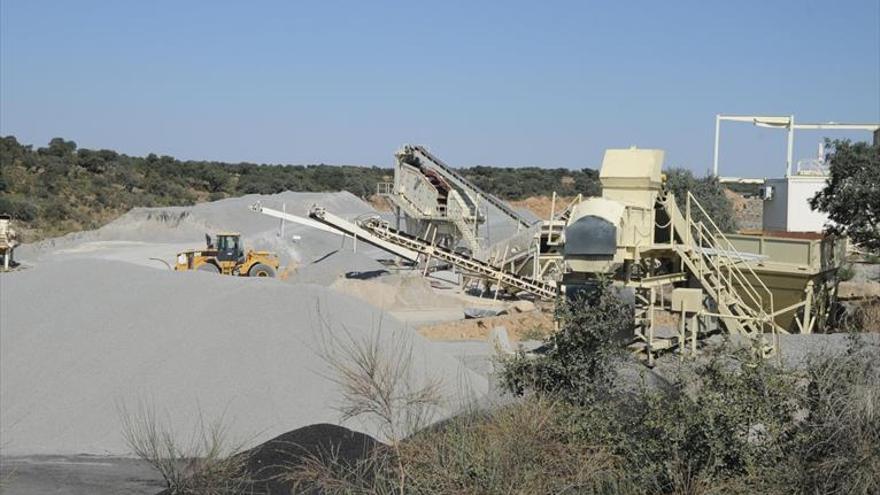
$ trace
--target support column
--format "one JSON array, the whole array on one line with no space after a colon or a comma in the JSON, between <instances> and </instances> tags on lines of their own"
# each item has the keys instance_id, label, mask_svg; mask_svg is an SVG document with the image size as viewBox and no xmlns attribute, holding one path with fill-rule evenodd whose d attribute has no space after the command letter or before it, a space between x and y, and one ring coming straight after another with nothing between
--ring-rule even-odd
<instances>
[{"instance_id":1,"label":"support column","mask_svg":"<svg viewBox=\"0 0 880 495\"><path fill-rule=\"evenodd\" d=\"M786 178L792 176L793 158L793 150L794 128L794 117L792 114L789 118L788 133L787 151L786 172Z\"/></svg>"},{"instance_id":2,"label":"support column","mask_svg":"<svg viewBox=\"0 0 880 495\"><path fill-rule=\"evenodd\" d=\"M713 176L718 177L719 154L720 134L720 128L721 116L716 114L715 137L714 149L713 168Z\"/></svg>"}]
</instances>

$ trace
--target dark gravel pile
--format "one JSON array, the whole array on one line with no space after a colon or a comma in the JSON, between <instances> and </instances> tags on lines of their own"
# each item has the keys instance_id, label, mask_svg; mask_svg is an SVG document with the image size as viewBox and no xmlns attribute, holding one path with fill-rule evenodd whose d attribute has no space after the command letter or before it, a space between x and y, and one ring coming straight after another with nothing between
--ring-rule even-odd
<instances>
[{"instance_id":1,"label":"dark gravel pile","mask_svg":"<svg viewBox=\"0 0 880 495\"><path fill-rule=\"evenodd\" d=\"M376 447L383 445L371 436L336 425L323 423L306 426L280 435L241 454L247 457L247 466L249 477L255 482L247 493L275 495L291 495L291 484L279 478L310 456L326 457L332 454L339 462L353 465L359 460L367 458ZM170 495L166 489L157 495Z\"/></svg>"},{"instance_id":2,"label":"dark gravel pile","mask_svg":"<svg viewBox=\"0 0 880 495\"><path fill-rule=\"evenodd\" d=\"M279 475L300 463L307 456L326 456L332 453L338 461L353 465L358 461L367 458L375 447L382 444L368 435L335 425L323 423L308 426L285 433L252 449L245 454L249 457L248 468L260 485L256 487L255 493L290 494L290 486L277 479Z\"/></svg>"}]
</instances>

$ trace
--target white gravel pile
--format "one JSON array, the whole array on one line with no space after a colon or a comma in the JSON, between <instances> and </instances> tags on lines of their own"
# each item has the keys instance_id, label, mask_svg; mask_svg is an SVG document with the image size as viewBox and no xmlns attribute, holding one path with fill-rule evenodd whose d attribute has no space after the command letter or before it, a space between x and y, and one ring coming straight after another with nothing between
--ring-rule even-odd
<instances>
[{"instance_id":1,"label":"white gravel pile","mask_svg":"<svg viewBox=\"0 0 880 495\"><path fill-rule=\"evenodd\" d=\"M288 284L277 280L234 278L201 273L173 273L116 261L89 259L58 259L43 262L37 267L0 276L0 431L5 455L42 454L126 454L128 450L122 438L119 407L147 403L186 435L200 411L207 420L223 417L232 437L259 442L292 429L318 422L339 422L339 413L334 409L340 390L326 376L328 369L315 350L324 317L337 332L343 326L355 335L369 335L380 322L386 339L396 330L412 335L414 350L413 367L419 376L429 373L443 378L449 398L472 392L478 396L487 393L487 380L463 368L456 359L435 348L391 317L354 298L312 284ZM354 423L349 426L376 435L368 424Z\"/></svg>"},{"instance_id":2,"label":"white gravel pile","mask_svg":"<svg viewBox=\"0 0 880 495\"><path fill-rule=\"evenodd\" d=\"M241 232L247 248L273 250L280 255L282 264L307 264L343 247L343 237L288 223L285 228L284 238L280 237L279 220L250 211L249 206L259 201L265 206L281 210L284 206L287 212L305 217L311 205L318 204L341 216L351 218L375 212L369 205L348 192L328 193L307 193L285 192L273 195L252 195L183 207L137 208L98 230L77 233L31 245L22 246L17 252L17 258L26 264L35 264L60 257L111 259L164 269L163 264L149 259L158 258L172 263L177 252L189 248L197 248L204 245L204 234L222 231ZM368 261L385 255L369 246L360 247L355 257L361 264L370 266ZM351 241L347 241L345 249L351 251Z\"/></svg>"}]
</instances>

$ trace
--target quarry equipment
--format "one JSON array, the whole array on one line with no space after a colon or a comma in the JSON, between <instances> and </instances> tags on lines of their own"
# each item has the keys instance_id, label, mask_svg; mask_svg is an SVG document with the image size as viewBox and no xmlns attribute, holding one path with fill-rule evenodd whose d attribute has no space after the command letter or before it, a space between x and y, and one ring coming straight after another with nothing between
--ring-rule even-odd
<instances>
[{"instance_id":1,"label":"quarry equipment","mask_svg":"<svg viewBox=\"0 0 880 495\"><path fill-rule=\"evenodd\" d=\"M245 250L240 233L225 232L216 234L213 240L210 235L206 235L206 248L199 250L188 250L178 254L174 270L179 271L185 271L196 270L229 275L255 277L275 277L280 265L279 258L274 254L267 251L256 251L249 249Z\"/></svg>"},{"instance_id":2,"label":"quarry equipment","mask_svg":"<svg viewBox=\"0 0 880 495\"><path fill-rule=\"evenodd\" d=\"M423 263L426 270L432 261L450 264L468 273L470 277L478 278L495 283L514 292L525 292L544 298L551 299L556 296L556 283L523 276L474 257L467 252L439 245L435 236L431 236L431 240L426 240L391 227L389 223L376 216L367 216L353 222L335 215L316 205L310 209L307 218L265 207L256 202L250 209L259 213L325 231L351 237L356 240L367 243L405 260Z\"/></svg>"},{"instance_id":3,"label":"quarry equipment","mask_svg":"<svg viewBox=\"0 0 880 495\"><path fill-rule=\"evenodd\" d=\"M678 199L664 188L662 171L663 151L632 148L624 150L607 150L600 173L602 196L587 199L573 207L560 240L565 268L561 284L564 292L571 293L591 286L597 277L609 277L634 291L635 329L630 347L651 362L656 352L673 349L696 352L699 340L719 330L745 338L761 353L766 355L775 351L775 335L793 331L808 332L820 325L834 299L837 269L840 265L845 241L834 237L810 240L768 235L746 236L722 232L691 192ZM672 312L679 318L680 327L659 333L655 316L661 311Z\"/></svg>"},{"instance_id":4,"label":"quarry equipment","mask_svg":"<svg viewBox=\"0 0 880 495\"><path fill-rule=\"evenodd\" d=\"M6 214L0 214L0 258L2 258L2 269L7 272L13 265L13 253L15 248L18 244L17 235L16 231L11 227L11 217Z\"/></svg>"},{"instance_id":5,"label":"quarry equipment","mask_svg":"<svg viewBox=\"0 0 880 495\"><path fill-rule=\"evenodd\" d=\"M452 249L463 246L477 259L487 259L487 237L480 234L480 226L486 222L488 207L494 207L505 217L511 219L520 228L529 228L534 222L513 209L500 199L484 191L430 152L422 145L404 145L395 155L394 183L381 183L377 185L377 193L386 198L393 205L396 217L395 229L417 237L427 238L429 233L435 237L438 245Z\"/></svg>"},{"instance_id":6,"label":"quarry equipment","mask_svg":"<svg viewBox=\"0 0 880 495\"><path fill-rule=\"evenodd\" d=\"M577 198L555 213L555 198L550 218L518 233L499 251L483 259L439 241L441 228L428 225L420 236L392 226L376 214L349 222L316 205L309 210L307 219L253 204L254 211L365 241L401 258L422 263L427 274L429 264L434 260L457 267L465 275L513 292L527 292L546 299L572 297L584 290L593 290L601 279L610 280L632 293L634 318L633 333L625 339L630 349L651 364L658 353L675 351L682 356L696 353L702 339L722 331L742 338L764 357L774 353L779 333L807 333L821 329L836 298L837 276L845 248L845 239L820 235L770 234L748 235L723 232L691 192L679 199L666 189L662 170L663 150L633 148L606 150L599 176L602 187L601 197ZM406 150L426 160L431 156L410 146Z\"/></svg>"}]
</instances>

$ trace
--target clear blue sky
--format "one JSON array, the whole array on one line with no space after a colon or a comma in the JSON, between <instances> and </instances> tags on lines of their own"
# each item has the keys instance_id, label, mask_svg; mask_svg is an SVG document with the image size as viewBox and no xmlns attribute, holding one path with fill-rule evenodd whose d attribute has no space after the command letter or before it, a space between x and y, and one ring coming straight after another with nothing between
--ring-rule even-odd
<instances>
[{"instance_id":1,"label":"clear blue sky","mask_svg":"<svg viewBox=\"0 0 880 495\"><path fill-rule=\"evenodd\" d=\"M0 132L42 146L54 135L72 139L83 147L116 149L136 156L152 152L184 158L281 163L338 163L391 165L393 151L403 143L423 143L453 165L495 164L581 167L598 165L604 148L634 145L667 149L667 165L687 166L701 173L710 167L715 113L794 114L799 121L880 121L880 0L847 1L529 2L341 2L1 1ZM722 174L775 175L784 169L785 133L733 124L725 127ZM811 155L822 133L799 133L798 158Z\"/></svg>"}]
</instances>

